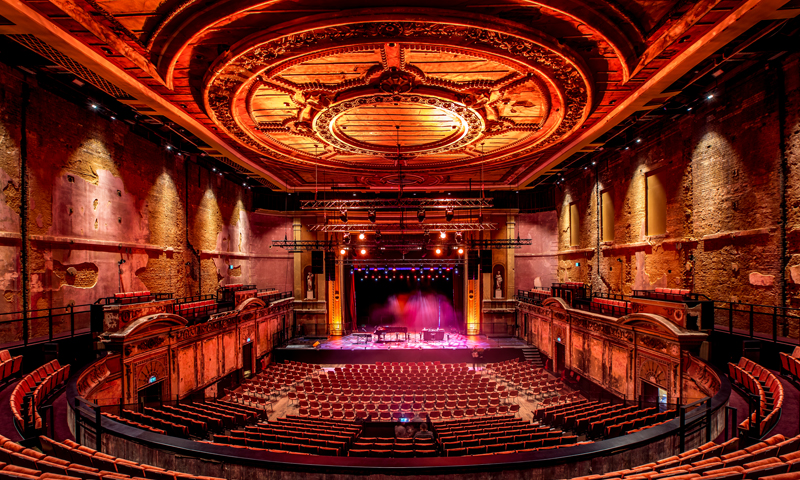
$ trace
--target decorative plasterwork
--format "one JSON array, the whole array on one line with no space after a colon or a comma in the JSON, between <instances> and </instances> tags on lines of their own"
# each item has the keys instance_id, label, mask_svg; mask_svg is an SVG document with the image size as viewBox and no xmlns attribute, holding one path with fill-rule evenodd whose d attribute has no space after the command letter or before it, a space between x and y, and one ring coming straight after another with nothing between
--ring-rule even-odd
<instances>
[{"instance_id":1,"label":"decorative plasterwork","mask_svg":"<svg viewBox=\"0 0 800 480\"><path fill-rule=\"evenodd\" d=\"M309 164L348 169L358 176L365 169L395 171L398 166L419 176L415 183L430 183L424 178L438 169L495 162L523 162L526 156L563 139L579 128L588 115L592 100L592 81L577 56L551 38L530 32L507 32L465 24L463 19L439 14L436 19L409 21L405 15L379 15L374 22L298 25L259 34L243 40L215 63L205 81L204 102L210 117L221 129L269 160L293 164ZM455 78L438 77L434 66L440 60L484 62L496 74L478 78L466 71ZM331 64L342 64L340 76L318 72ZM387 177L380 177L367 183L392 183ZM415 126L429 138L425 140L413 132ZM524 116L507 115L522 110ZM404 109L402 114L393 115L393 110ZM374 141L368 134L378 134Z\"/></svg>"}]
</instances>

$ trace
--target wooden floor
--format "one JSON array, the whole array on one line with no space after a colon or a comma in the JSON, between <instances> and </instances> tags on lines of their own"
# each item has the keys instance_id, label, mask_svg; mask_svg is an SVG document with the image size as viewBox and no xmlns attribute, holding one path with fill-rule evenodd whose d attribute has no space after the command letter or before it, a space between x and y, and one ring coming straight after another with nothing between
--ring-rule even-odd
<instances>
[{"instance_id":1,"label":"wooden floor","mask_svg":"<svg viewBox=\"0 0 800 480\"><path fill-rule=\"evenodd\" d=\"M269 419L270 421L290 415L294 415L298 414L298 408L297 404L291 404L285 393L273 405L274 411L269 412ZM514 401L520 405L520 410L519 415L525 420L529 422L533 420L535 410L540 407L540 402L536 401L532 398L530 400L526 399L524 394L521 392L519 397ZM330 371L337 367L344 367L344 365L334 364L322 365L322 367L325 371ZM482 368L478 367L479 374L483 372ZM555 377L550 376L550 379L555 379Z\"/></svg>"}]
</instances>

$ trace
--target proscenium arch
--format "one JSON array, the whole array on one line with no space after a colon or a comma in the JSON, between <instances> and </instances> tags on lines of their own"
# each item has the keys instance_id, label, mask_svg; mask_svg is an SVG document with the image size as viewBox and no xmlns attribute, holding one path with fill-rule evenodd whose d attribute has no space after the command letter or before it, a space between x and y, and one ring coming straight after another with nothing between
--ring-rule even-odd
<instances>
[{"instance_id":1,"label":"proscenium arch","mask_svg":"<svg viewBox=\"0 0 800 480\"><path fill-rule=\"evenodd\" d=\"M279 2L279 0L262 1L252 0L216 2L198 9L199 0L188 0L171 13L154 29L147 46L157 70L165 80L169 88L174 88L175 72L176 66L183 51L191 45L198 42L201 36L210 29L234 22L252 10L263 10ZM606 43L614 54L622 69L623 82L627 82L639 56L637 52L643 48L644 37L638 25L629 17L613 5L609 5L608 10L613 11L613 15L601 12L588 2L580 0L531 0L520 5L557 12L574 20L574 28L585 29L600 40L598 44ZM404 7L407 11L414 13L428 6L421 0L419 7ZM512 22L503 22L510 25L519 25ZM343 10L342 14L347 15L351 13Z\"/></svg>"}]
</instances>

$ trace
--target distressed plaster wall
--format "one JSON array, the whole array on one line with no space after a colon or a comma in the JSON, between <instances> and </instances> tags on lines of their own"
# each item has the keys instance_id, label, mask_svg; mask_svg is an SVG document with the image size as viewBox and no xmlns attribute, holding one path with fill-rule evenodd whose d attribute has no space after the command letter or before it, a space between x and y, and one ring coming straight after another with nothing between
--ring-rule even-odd
<instances>
[{"instance_id":1,"label":"distressed plaster wall","mask_svg":"<svg viewBox=\"0 0 800 480\"><path fill-rule=\"evenodd\" d=\"M86 105L74 104L37 86L32 78L22 79L22 73L0 63L0 280L3 297L0 301L0 313L22 309L21 244L21 158L20 151L23 83L29 83L29 103L26 109L28 203L27 232L30 309L89 303L119 291L174 292L177 297L211 293L226 283L256 284L259 288L274 287L284 292L292 287L292 259L283 249L270 249L271 241L291 232L291 218L253 213L251 191L133 132L129 124L102 116Z\"/></svg>"},{"instance_id":2,"label":"distressed plaster wall","mask_svg":"<svg viewBox=\"0 0 800 480\"><path fill-rule=\"evenodd\" d=\"M800 285L793 283L791 266L800 265L800 188L798 163L800 124L798 116L798 58L795 54L782 62L748 68L734 78L721 82L712 100L705 99L685 114L667 117L633 136L618 148L607 148L591 158L598 164L570 178L557 188L558 242L558 281L588 281L595 291L630 294L634 289L687 288L716 300L771 305L781 305L781 278L787 278L787 305L800 306ZM663 180L667 196L666 235L647 235L646 222L646 176L656 174ZM614 205L614 241L599 242L598 196L603 190L611 193ZM784 154L787 162L786 194L787 208L787 249L790 267L783 271L781 249L781 161ZM579 245L570 245L569 204L575 203L580 213ZM800 283L800 268L794 275Z\"/></svg>"}]
</instances>

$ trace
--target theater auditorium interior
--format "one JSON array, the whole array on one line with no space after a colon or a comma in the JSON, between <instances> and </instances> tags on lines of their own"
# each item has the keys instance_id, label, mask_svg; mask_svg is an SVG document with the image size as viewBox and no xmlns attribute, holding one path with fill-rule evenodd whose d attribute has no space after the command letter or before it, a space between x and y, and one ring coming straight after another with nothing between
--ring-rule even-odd
<instances>
[{"instance_id":1,"label":"theater auditorium interior","mask_svg":"<svg viewBox=\"0 0 800 480\"><path fill-rule=\"evenodd\" d=\"M546 479L800 479L800 0L385 0L0 0L0 480L324 480L333 478Z\"/></svg>"}]
</instances>

